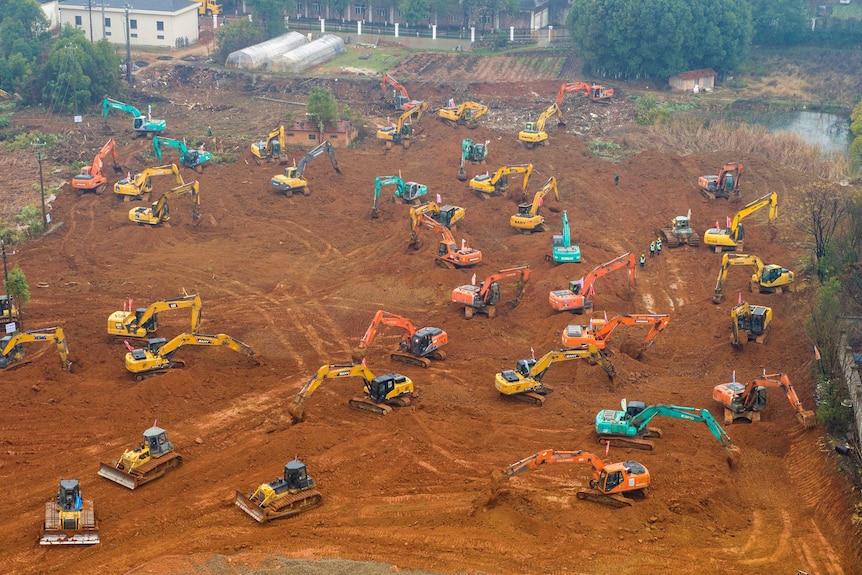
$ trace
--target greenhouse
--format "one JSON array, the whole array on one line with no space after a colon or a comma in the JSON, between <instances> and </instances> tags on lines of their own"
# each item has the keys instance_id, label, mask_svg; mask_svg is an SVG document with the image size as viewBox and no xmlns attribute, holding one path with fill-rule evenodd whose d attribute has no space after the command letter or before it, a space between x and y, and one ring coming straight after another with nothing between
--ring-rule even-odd
<instances>
[{"instance_id":1,"label":"greenhouse","mask_svg":"<svg viewBox=\"0 0 862 575\"><path fill-rule=\"evenodd\" d=\"M227 58L226 63L227 67L250 69L269 69L273 61L282 55L309 43L305 35L297 32L291 32L252 46L230 53Z\"/></svg>"},{"instance_id":2,"label":"greenhouse","mask_svg":"<svg viewBox=\"0 0 862 575\"><path fill-rule=\"evenodd\" d=\"M346 47L344 42L340 37L332 35L324 35L318 39L272 59L271 66L272 71L299 73L328 61L339 55L346 53Z\"/></svg>"}]
</instances>

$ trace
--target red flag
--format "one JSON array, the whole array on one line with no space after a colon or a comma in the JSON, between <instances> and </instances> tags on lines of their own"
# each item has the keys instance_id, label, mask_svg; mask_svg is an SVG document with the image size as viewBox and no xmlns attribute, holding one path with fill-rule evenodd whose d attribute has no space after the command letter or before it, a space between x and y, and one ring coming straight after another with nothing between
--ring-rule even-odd
<instances>
[{"instance_id":1,"label":"red flag","mask_svg":"<svg viewBox=\"0 0 862 575\"><path fill-rule=\"evenodd\" d=\"M732 223L732 221L730 217L726 217L726 227L729 229L731 227Z\"/></svg>"},{"instance_id":2,"label":"red flag","mask_svg":"<svg viewBox=\"0 0 862 575\"><path fill-rule=\"evenodd\" d=\"M814 345L814 349L815 359L818 361L822 360L821 359L821 355L817 346L818 345Z\"/></svg>"},{"instance_id":3,"label":"red flag","mask_svg":"<svg viewBox=\"0 0 862 575\"><path fill-rule=\"evenodd\" d=\"M361 364L364 366L362 367L367 367L366 359L364 357L361 362Z\"/></svg>"},{"instance_id":4,"label":"red flag","mask_svg":"<svg viewBox=\"0 0 862 575\"><path fill-rule=\"evenodd\" d=\"M442 203L442 199L440 193L436 194L436 201L439 205L440 204Z\"/></svg>"},{"instance_id":5,"label":"red flag","mask_svg":"<svg viewBox=\"0 0 862 575\"><path fill-rule=\"evenodd\" d=\"M718 220L716 220L715 227L716 229L720 229Z\"/></svg>"},{"instance_id":6,"label":"red flag","mask_svg":"<svg viewBox=\"0 0 862 575\"><path fill-rule=\"evenodd\" d=\"M130 352L134 351L134 349L130 343L126 340L124 340L124 343L127 348Z\"/></svg>"},{"instance_id":7,"label":"red flag","mask_svg":"<svg viewBox=\"0 0 862 575\"><path fill-rule=\"evenodd\" d=\"M606 440L606 448L605 452L606 456L607 456L609 452L610 442L609 440Z\"/></svg>"},{"instance_id":8,"label":"red flag","mask_svg":"<svg viewBox=\"0 0 862 575\"><path fill-rule=\"evenodd\" d=\"M604 314L604 320L606 324L608 321L608 317L605 309Z\"/></svg>"},{"instance_id":9,"label":"red flag","mask_svg":"<svg viewBox=\"0 0 862 575\"><path fill-rule=\"evenodd\" d=\"M587 294L591 297L595 295L595 291L593 285L590 285L589 294Z\"/></svg>"},{"instance_id":10,"label":"red flag","mask_svg":"<svg viewBox=\"0 0 862 575\"><path fill-rule=\"evenodd\" d=\"M535 353L533 348L532 345L530 351L531 355L531 359L535 359Z\"/></svg>"},{"instance_id":11,"label":"red flag","mask_svg":"<svg viewBox=\"0 0 862 575\"><path fill-rule=\"evenodd\" d=\"M742 304L743 301L741 292L738 292L738 305Z\"/></svg>"}]
</instances>

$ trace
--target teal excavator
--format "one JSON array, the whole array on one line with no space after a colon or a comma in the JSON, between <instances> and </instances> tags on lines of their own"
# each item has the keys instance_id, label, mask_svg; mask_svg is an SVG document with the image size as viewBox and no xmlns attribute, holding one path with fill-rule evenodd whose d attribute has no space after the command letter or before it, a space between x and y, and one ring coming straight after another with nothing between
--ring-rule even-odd
<instances>
[{"instance_id":1,"label":"teal excavator","mask_svg":"<svg viewBox=\"0 0 862 575\"><path fill-rule=\"evenodd\" d=\"M661 429L648 426L654 417L660 416L704 423L715 438L728 452L736 449L727 433L706 409L660 404L647 406L644 402L636 401L627 402L624 398L621 403L622 410L601 410L595 417L595 427L600 443L608 442L612 445L653 451L654 445L647 438L661 438Z\"/></svg>"},{"instance_id":2,"label":"teal excavator","mask_svg":"<svg viewBox=\"0 0 862 575\"><path fill-rule=\"evenodd\" d=\"M189 149L183 141L175 139L154 136L153 139L154 152L160 164L163 158L162 150L162 146L171 147L178 149L180 156L180 161L184 167L194 169L200 173L205 163L211 161L212 157L210 153L200 149Z\"/></svg>"},{"instance_id":3,"label":"teal excavator","mask_svg":"<svg viewBox=\"0 0 862 575\"><path fill-rule=\"evenodd\" d=\"M462 150L460 160L460 167L457 176L458 181L467 181L466 161L476 164L480 164L484 162L488 154L488 145L491 141L486 139L484 143L475 142L471 139L467 138L462 140Z\"/></svg>"},{"instance_id":4,"label":"teal excavator","mask_svg":"<svg viewBox=\"0 0 862 575\"><path fill-rule=\"evenodd\" d=\"M555 263L581 263L581 252L578 242L572 243L569 224L567 216L567 211L564 210L562 216L562 235L552 235L552 255L550 259Z\"/></svg>"},{"instance_id":5,"label":"teal excavator","mask_svg":"<svg viewBox=\"0 0 862 575\"><path fill-rule=\"evenodd\" d=\"M411 204L427 193L427 186L414 182L406 182L399 176L392 175L390 176L378 176L375 181L374 199L371 218L377 218L378 204L381 188L388 185L395 185L396 189L394 193L394 198L399 199L405 203Z\"/></svg>"},{"instance_id":6,"label":"teal excavator","mask_svg":"<svg viewBox=\"0 0 862 575\"><path fill-rule=\"evenodd\" d=\"M107 97L103 98L102 115L107 123L107 117L111 109L116 109L130 114L134 117L132 126L137 136L143 134L147 137L161 133L165 130L166 124L165 120L160 120L152 119L149 114L145 115L140 112L136 107Z\"/></svg>"}]
</instances>

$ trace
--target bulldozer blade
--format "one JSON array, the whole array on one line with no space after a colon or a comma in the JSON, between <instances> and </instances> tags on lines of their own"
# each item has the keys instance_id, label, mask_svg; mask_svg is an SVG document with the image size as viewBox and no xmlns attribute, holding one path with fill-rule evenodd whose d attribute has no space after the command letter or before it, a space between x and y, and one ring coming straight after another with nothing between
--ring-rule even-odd
<instances>
[{"instance_id":1,"label":"bulldozer blade","mask_svg":"<svg viewBox=\"0 0 862 575\"><path fill-rule=\"evenodd\" d=\"M100 543L100 539L98 531L86 531L82 532L72 531L44 531L40 539L40 545L91 545Z\"/></svg>"},{"instance_id":2,"label":"bulldozer blade","mask_svg":"<svg viewBox=\"0 0 862 575\"><path fill-rule=\"evenodd\" d=\"M139 483L137 478L126 473L116 468L113 464L101 463L98 475L123 486L133 491L137 487Z\"/></svg>"},{"instance_id":3,"label":"bulldozer blade","mask_svg":"<svg viewBox=\"0 0 862 575\"><path fill-rule=\"evenodd\" d=\"M259 523L263 523L268 520L265 511L252 502L248 497L237 490L235 505L254 519Z\"/></svg>"}]
</instances>

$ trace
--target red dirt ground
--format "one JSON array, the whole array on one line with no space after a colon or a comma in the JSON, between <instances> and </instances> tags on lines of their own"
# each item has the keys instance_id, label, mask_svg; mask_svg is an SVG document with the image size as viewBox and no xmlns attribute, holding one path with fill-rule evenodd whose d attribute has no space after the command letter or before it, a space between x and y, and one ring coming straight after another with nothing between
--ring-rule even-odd
<instances>
[{"instance_id":1,"label":"red dirt ground","mask_svg":"<svg viewBox=\"0 0 862 575\"><path fill-rule=\"evenodd\" d=\"M274 195L268 181L281 167L250 163L247 151L237 162L210 166L200 175L203 221L195 227L185 199L173 202L170 226L144 229L127 221L128 204L111 197L62 193L51 208L56 231L18 248L10 263L20 265L32 287L26 328L62 325L68 337L74 372L63 372L53 348L27 345L29 365L2 374L0 389L7 402L2 424L0 561L6 573L244 573L279 566L275 558L359 560L448 573L672 573L680 575L778 573L860 574L859 538L849 521L857 495L841 475L820 429L802 431L783 397L773 392L761 423L726 427L742 455L730 469L724 451L703 425L662 419L663 436L653 453L612 448L607 460L637 459L649 468L653 480L647 498L624 510L578 501L573 494L589 480L590 469L560 466L518 476L492 494L491 474L543 448L599 450L591 424L598 409L618 407L621 398L707 408L721 418L710 392L715 384L777 371L788 373L807 407L814 407L810 345L801 327L812 293L801 274L793 293L765 296L746 292L748 269L731 268L722 305L710 303L720 258L704 247L667 250L639 272L632 292L619 272L598 280L594 301L596 314L668 313L672 322L638 361L619 351L611 357L620 376L611 385L601 370L582 361L554 364L544 380L554 391L541 408L501 399L493 386L494 374L523 358L559 347L564 326L589 318L552 312L546 294L626 251L644 252L657 227L690 209L699 234L737 209L721 201L707 203L695 189L696 178L732 160L745 163L744 202L776 189L785 207L794 204L796 187L811 179L757 157L728 153L680 157L649 150L616 165L585 154L587 141L554 128L549 148L521 148L513 131L455 130L427 116L424 134L410 148L387 151L372 138L337 152L341 176L322 160L308 167L311 197ZM385 329L368 352L368 367L377 374L396 370L414 379L418 400L381 418L348 409L347 400L361 390L360 379L326 381L306 404L306 421L294 425L285 408L320 365L346 362L378 308L448 331L447 360L424 370L389 361L400 334ZM136 383L123 367L124 345L105 336L106 317L131 297L139 307L186 291L204 298L203 333L226 333L249 344L264 362L259 366L230 351L185 347L176 354L188 368ZM407 206L385 201L380 219L369 219L375 176L398 172L468 211L455 235L483 251L485 262L475 270L445 270L433 265L436 236L427 232L422 250L408 252ZM551 175L557 177L562 201L545 203L550 232L520 236L507 223L521 197L518 183L507 196L482 200L455 178L460 141L491 139L488 170L507 163L534 163L530 194ZM234 506L234 494L275 478L294 455L303 459L323 494L324 506L294 518L258 525ZM37 545L44 502L54 496L60 478L78 478L100 521L101 545L46 549ZM98 466L136 444L155 419L185 459L182 468L131 492L97 476ZM530 264L533 274L521 306L467 321L449 298L453 288L516 264ZM774 308L774 325L765 345L734 351L729 342L728 313L738 294ZM759 214L747 220L747 248L762 258L800 271L800 236L785 220L773 242ZM208 101L241 98L243 103L211 123L221 133L263 135L272 121L271 108L213 88ZM583 263L553 267L544 260L562 215L548 208L565 208L584 255ZM186 314L161 315L159 335L170 338L187 328ZM149 144L121 136L120 159L140 170L136 156ZM645 334L621 327L612 339L612 350ZM178 125L182 107L177 92L165 116ZM515 284L503 282L503 297L511 296Z\"/></svg>"}]
</instances>

